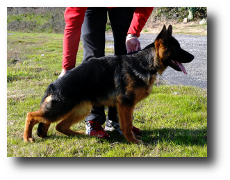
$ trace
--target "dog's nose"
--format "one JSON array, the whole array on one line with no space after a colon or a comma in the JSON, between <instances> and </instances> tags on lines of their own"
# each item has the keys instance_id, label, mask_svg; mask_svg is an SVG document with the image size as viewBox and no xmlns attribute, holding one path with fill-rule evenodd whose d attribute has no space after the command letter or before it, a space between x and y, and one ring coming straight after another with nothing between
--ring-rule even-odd
<instances>
[{"instance_id":1,"label":"dog's nose","mask_svg":"<svg viewBox=\"0 0 230 180\"><path fill-rule=\"evenodd\" d=\"M194 58L194 57L191 53L190 55L190 59L193 60Z\"/></svg>"}]
</instances>

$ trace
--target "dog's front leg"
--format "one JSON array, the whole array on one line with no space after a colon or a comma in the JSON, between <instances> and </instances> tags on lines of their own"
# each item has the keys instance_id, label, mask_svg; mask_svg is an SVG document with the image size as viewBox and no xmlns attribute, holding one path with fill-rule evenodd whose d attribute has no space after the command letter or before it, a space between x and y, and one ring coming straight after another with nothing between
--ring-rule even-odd
<instances>
[{"instance_id":1,"label":"dog's front leg","mask_svg":"<svg viewBox=\"0 0 230 180\"><path fill-rule=\"evenodd\" d=\"M135 138L132 131L133 123L132 124L133 118L133 114L134 106L125 105L118 102L117 105L118 113L120 122L120 126L122 133L127 140L128 142L133 143L139 143L140 141Z\"/></svg>"}]
</instances>

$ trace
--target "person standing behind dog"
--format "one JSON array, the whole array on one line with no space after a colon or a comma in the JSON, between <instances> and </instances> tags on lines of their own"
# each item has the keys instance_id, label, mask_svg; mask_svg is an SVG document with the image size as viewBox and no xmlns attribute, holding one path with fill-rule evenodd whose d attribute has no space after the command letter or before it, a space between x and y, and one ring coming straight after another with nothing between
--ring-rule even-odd
<instances>
[{"instance_id":1,"label":"person standing behind dog","mask_svg":"<svg viewBox=\"0 0 230 180\"><path fill-rule=\"evenodd\" d=\"M59 76L59 78L76 66L76 59L80 38L82 36L84 51L83 63L89 60L93 57L100 57L105 56L105 29L107 21L107 12L110 20L114 38L114 47L115 55L124 55L127 53L142 50L138 38L140 33L151 13L153 9L152 7L139 7L135 8L131 7L105 8L107 7L93 7L89 8L85 7L67 7L64 15L66 24L64 32L63 45L63 57L62 66L63 70ZM121 132L117 115L117 109L114 107L108 107L108 121L105 116L104 107L100 107L94 106L90 114L86 118L86 134L92 136L96 136L100 138L108 138L109 134L105 130L110 130L117 130L121 135ZM134 125L132 130L135 135L140 135L141 131L137 128ZM101 126L106 122L105 129Z\"/></svg>"}]
</instances>

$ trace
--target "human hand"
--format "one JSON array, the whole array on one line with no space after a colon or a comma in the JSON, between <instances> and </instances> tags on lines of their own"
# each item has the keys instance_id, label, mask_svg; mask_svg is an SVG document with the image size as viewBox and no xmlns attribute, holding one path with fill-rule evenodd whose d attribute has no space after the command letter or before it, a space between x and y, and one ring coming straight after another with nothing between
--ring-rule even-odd
<instances>
[{"instance_id":1,"label":"human hand","mask_svg":"<svg viewBox=\"0 0 230 180\"><path fill-rule=\"evenodd\" d=\"M58 77L59 78L63 76L63 75L69 71L70 70L63 69L61 73Z\"/></svg>"},{"instance_id":2,"label":"human hand","mask_svg":"<svg viewBox=\"0 0 230 180\"><path fill-rule=\"evenodd\" d=\"M140 43L137 37L130 34L126 37L126 45L127 53L136 51L141 50Z\"/></svg>"}]
</instances>

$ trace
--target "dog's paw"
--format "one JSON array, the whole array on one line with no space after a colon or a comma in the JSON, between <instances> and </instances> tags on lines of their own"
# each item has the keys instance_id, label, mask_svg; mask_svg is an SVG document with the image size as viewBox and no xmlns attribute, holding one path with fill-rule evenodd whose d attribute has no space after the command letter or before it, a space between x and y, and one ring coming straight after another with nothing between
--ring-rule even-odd
<instances>
[{"instance_id":1,"label":"dog's paw","mask_svg":"<svg viewBox=\"0 0 230 180\"><path fill-rule=\"evenodd\" d=\"M134 135L136 139L140 139L143 138L139 135Z\"/></svg>"},{"instance_id":2,"label":"dog's paw","mask_svg":"<svg viewBox=\"0 0 230 180\"><path fill-rule=\"evenodd\" d=\"M138 140L138 143L136 144L142 144L145 143L141 140Z\"/></svg>"},{"instance_id":3,"label":"dog's paw","mask_svg":"<svg viewBox=\"0 0 230 180\"><path fill-rule=\"evenodd\" d=\"M144 142L142 140L136 139L130 142L131 143L138 144L142 144Z\"/></svg>"},{"instance_id":4,"label":"dog's paw","mask_svg":"<svg viewBox=\"0 0 230 180\"><path fill-rule=\"evenodd\" d=\"M36 141L31 137L29 138L24 138L24 142L28 143L29 142L33 143L34 142Z\"/></svg>"}]
</instances>

